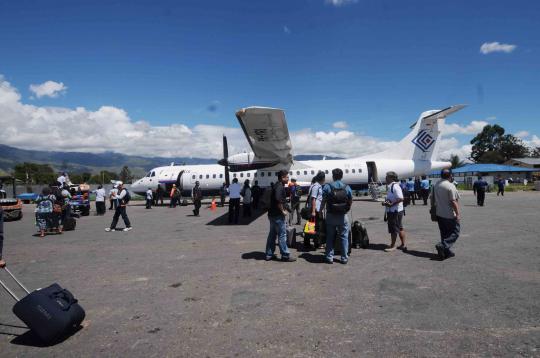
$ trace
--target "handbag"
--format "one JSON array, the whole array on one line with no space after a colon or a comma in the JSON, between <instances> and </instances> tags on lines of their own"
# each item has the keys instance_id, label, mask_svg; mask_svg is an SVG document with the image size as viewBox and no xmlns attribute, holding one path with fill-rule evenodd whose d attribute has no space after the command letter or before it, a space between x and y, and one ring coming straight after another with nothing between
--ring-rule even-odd
<instances>
[{"instance_id":1,"label":"handbag","mask_svg":"<svg viewBox=\"0 0 540 358\"><path fill-rule=\"evenodd\" d=\"M304 227L304 234L308 234L315 235L316 233L316 224L314 220L310 220L308 221L307 221Z\"/></svg>"}]
</instances>

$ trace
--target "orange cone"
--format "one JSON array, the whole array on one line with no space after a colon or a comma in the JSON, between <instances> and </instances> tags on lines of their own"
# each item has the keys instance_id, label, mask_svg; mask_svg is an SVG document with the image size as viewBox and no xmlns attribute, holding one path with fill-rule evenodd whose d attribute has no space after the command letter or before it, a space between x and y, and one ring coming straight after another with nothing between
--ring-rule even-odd
<instances>
[{"instance_id":1,"label":"orange cone","mask_svg":"<svg viewBox=\"0 0 540 358\"><path fill-rule=\"evenodd\" d=\"M211 204L210 209L211 211L215 211L217 207L215 198L213 198Z\"/></svg>"}]
</instances>

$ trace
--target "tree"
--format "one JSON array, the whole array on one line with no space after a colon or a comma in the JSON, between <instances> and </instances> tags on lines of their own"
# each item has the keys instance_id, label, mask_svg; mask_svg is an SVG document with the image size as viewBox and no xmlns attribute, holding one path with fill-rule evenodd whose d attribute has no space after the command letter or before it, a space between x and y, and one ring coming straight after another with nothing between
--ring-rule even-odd
<instances>
[{"instance_id":1,"label":"tree","mask_svg":"<svg viewBox=\"0 0 540 358\"><path fill-rule=\"evenodd\" d=\"M133 176L128 166L124 166L121 171L119 175L120 179L123 183L131 183L131 181L133 178Z\"/></svg>"},{"instance_id":2,"label":"tree","mask_svg":"<svg viewBox=\"0 0 540 358\"><path fill-rule=\"evenodd\" d=\"M14 172L15 178L24 182L27 184L53 184L56 180L56 174L54 170L50 165L46 164L41 164L25 162L24 163L15 165Z\"/></svg>"},{"instance_id":3,"label":"tree","mask_svg":"<svg viewBox=\"0 0 540 358\"><path fill-rule=\"evenodd\" d=\"M465 162L458 157L460 156L453 154L451 154L449 159L447 159L451 164L452 165L451 168L454 169L461 167L465 165Z\"/></svg>"},{"instance_id":4,"label":"tree","mask_svg":"<svg viewBox=\"0 0 540 358\"><path fill-rule=\"evenodd\" d=\"M505 134L505 129L497 124L492 125L487 125L469 142L472 144L471 159L478 163L502 163L509 159L517 157L523 157L528 155L529 151L520 138L518 138L511 134Z\"/></svg>"},{"instance_id":5,"label":"tree","mask_svg":"<svg viewBox=\"0 0 540 358\"><path fill-rule=\"evenodd\" d=\"M536 146L538 147L531 149L531 153L530 156L534 158L540 158L540 146Z\"/></svg>"}]
</instances>

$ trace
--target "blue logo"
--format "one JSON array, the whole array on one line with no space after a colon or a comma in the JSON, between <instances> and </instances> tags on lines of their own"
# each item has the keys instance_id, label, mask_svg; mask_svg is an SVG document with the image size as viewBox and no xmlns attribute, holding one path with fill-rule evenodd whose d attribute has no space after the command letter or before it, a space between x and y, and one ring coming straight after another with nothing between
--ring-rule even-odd
<instances>
[{"instance_id":1,"label":"blue logo","mask_svg":"<svg viewBox=\"0 0 540 358\"><path fill-rule=\"evenodd\" d=\"M431 146L435 143L435 141L431 135L424 130L421 130L417 135L412 141L413 145L414 144L424 152L427 152Z\"/></svg>"}]
</instances>

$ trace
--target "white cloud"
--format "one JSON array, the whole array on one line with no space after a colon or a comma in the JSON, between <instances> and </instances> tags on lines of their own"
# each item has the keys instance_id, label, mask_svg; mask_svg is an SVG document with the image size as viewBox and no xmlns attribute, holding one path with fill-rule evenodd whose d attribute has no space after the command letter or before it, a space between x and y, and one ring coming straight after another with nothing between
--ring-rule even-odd
<instances>
[{"instance_id":1,"label":"white cloud","mask_svg":"<svg viewBox=\"0 0 540 358\"><path fill-rule=\"evenodd\" d=\"M516 133L515 136L520 138L523 139L529 136L531 134L527 131L520 131Z\"/></svg>"},{"instance_id":2,"label":"white cloud","mask_svg":"<svg viewBox=\"0 0 540 358\"><path fill-rule=\"evenodd\" d=\"M493 42L489 43L485 42L487 43L482 44L480 48L480 52L485 55L495 52L499 52L510 53L514 51L517 47L516 45L510 44L502 44L498 42Z\"/></svg>"},{"instance_id":3,"label":"white cloud","mask_svg":"<svg viewBox=\"0 0 540 358\"><path fill-rule=\"evenodd\" d=\"M326 3L336 7L338 7L350 4L356 3L359 1L357 0L325 0Z\"/></svg>"},{"instance_id":4,"label":"white cloud","mask_svg":"<svg viewBox=\"0 0 540 358\"><path fill-rule=\"evenodd\" d=\"M291 31L289 27L285 25L283 27L283 32L286 34L291 34Z\"/></svg>"},{"instance_id":5,"label":"white cloud","mask_svg":"<svg viewBox=\"0 0 540 358\"><path fill-rule=\"evenodd\" d=\"M201 124L190 128L182 123L165 126L155 126L143 120L135 121L122 109L111 106L104 106L94 111L83 108L47 107L24 104L18 91L0 75L0 143L26 149L89 152L95 153L109 151L142 156L222 158L222 134L228 135L229 153L234 154L250 149L241 128ZM314 131L310 129L291 132L294 154L318 154L342 157L354 157L378 152L389 148L398 143L364 135L340 128L334 131ZM471 148L462 145L454 138L442 138L441 143L442 157L448 153L464 153ZM535 141L540 141L535 135Z\"/></svg>"},{"instance_id":6,"label":"white cloud","mask_svg":"<svg viewBox=\"0 0 540 358\"><path fill-rule=\"evenodd\" d=\"M528 139L522 139L525 145L526 145L531 148L533 148L540 147L540 137L536 135L530 135L530 138Z\"/></svg>"},{"instance_id":7,"label":"white cloud","mask_svg":"<svg viewBox=\"0 0 540 358\"><path fill-rule=\"evenodd\" d=\"M462 145L454 136L450 138L442 138L440 141L439 155L439 159L448 159L452 155L458 155L461 160L467 160L470 156L471 151L473 145L467 144Z\"/></svg>"},{"instance_id":8,"label":"white cloud","mask_svg":"<svg viewBox=\"0 0 540 358\"><path fill-rule=\"evenodd\" d=\"M474 120L469 124L465 126L461 126L455 123L451 124L446 123L442 128L442 135L445 136L456 134L472 135L476 135L477 133L481 132L485 125L490 124L486 121L478 121Z\"/></svg>"},{"instance_id":9,"label":"white cloud","mask_svg":"<svg viewBox=\"0 0 540 358\"><path fill-rule=\"evenodd\" d=\"M340 129L346 129L348 127L348 123L344 121L337 121L333 123L333 128Z\"/></svg>"},{"instance_id":10,"label":"white cloud","mask_svg":"<svg viewBox=\"0 0 540 358\"><path fill-rule=\"evenodd\" d=\"M31 84L28 89L35 94L37 98L45 97L49 97L56 98L61 94L65 94L68 87L63 84L65 83L59 82L51 81L47 81L40 84Z\"/></svg>"}]
</instances>

